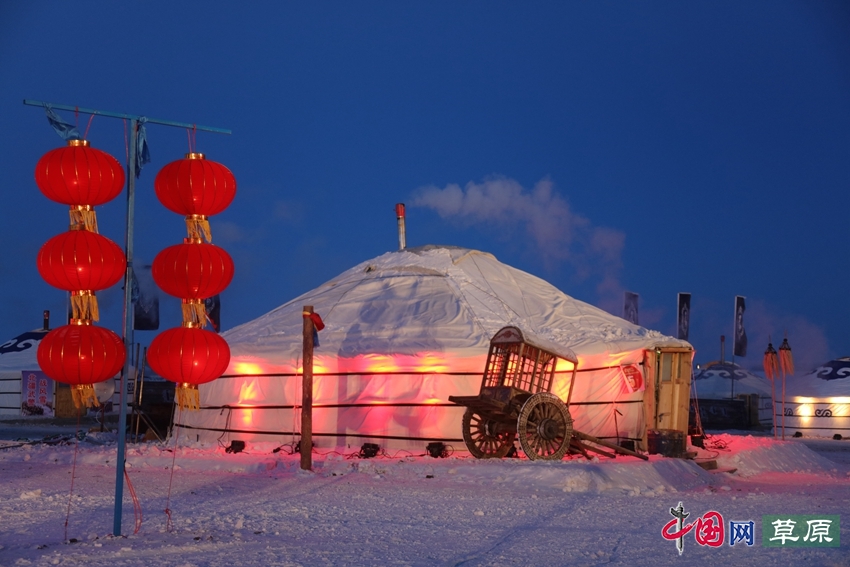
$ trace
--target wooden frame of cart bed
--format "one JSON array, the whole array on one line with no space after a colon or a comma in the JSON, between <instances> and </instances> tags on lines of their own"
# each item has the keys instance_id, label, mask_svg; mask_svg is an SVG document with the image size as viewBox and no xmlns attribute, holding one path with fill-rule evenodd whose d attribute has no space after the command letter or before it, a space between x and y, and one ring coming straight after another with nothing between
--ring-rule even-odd
<instances>
[{"instance_id":1,"label":"wooden frame of cart bed","mask_svg":"<svg viewBox=\"0 0 850 567\"><path fill-rule=\"evenodd\" d=\"M467 408L463 416L462 427L463 438L470 453L477 458L499 458L507 456L517 438L521 448L530 460L559 460L569 451L586 454L588 450L612 457L611 453L583 442L589 442L607 447L617 452L645 458L641 455L575 430L569 408L578 362L574 353L569 349L536 337L527 336L517 327L509 326L501 329L492 337L479 394L475 396L450 396L449 401ZM551 393L559 358L572 363L572 374L566 401Z\"/></svg>"}]
</instances>

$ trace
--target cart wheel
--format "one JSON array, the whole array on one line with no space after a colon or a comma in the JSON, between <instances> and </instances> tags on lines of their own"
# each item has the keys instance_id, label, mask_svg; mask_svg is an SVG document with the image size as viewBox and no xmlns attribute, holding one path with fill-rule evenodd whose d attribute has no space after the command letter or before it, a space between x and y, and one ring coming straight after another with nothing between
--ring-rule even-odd
<instances>
[{"instance_id":1,"label":"cart wheel","mask_svg":"<svg viewBox=\"0 0 850 567\"><path fill-rule=\"evenodd\" d=\"M505 457L513 446L513 432L506 428L504 424L484 416L468 407L463 415L462 426L463 438L468 449L475 458L500 458Z\"/></svg>"},{"instance_id":2,"label":"cart wheel","mask_svg":"<svg viewBox=\"0 0 850 567\"><path fill-rule=\"evenodd\" d=\"M567 406L555 395L546 392L542 392L533 395L526 401L521 410L518 419L517 429L520 445L529 459L560 460L566 453L569 447L573 429L573 422Z\"/></svg>"}]
</instances>

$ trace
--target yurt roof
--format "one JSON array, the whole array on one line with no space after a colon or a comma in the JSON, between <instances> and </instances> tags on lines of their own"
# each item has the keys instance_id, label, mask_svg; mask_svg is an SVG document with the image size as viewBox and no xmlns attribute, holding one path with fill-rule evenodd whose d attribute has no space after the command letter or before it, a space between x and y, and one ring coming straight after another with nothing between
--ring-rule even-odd
<instances>
[{"instance_id":1,"label":"yurt roof","mask_svg":"<svg viewBox=\"0 0 850 567\"><path fill-rule=\"evenodd\" d=\"M850 357L843 357L824 363L810 372L803 374L795 374L786 378L786 396L812 397L816 398L839 397L850 397Z\"/></svg>"},{"instance_id":2,"label":"yurt roof","mask_svg":"<svg viewBox=\"0 0 850 567\"><path fill-rule=\"evenodd\" d=\"M224 333L233 353L230 373L240 373L234 365L247 360L263 361L265 368L289 364L300 356L302 345L302 307L311 304L327 326L319 335L320 346L317 352L327 356L353 357L369 353L388 355L420 355L424 353L451 353L455 356L479 356L488 349L491 337L502 327L513 325L530 335L570 348L581 358L604 354L614 354L659 346L690 347L688 343L633 324L565 294L544 280L500 262L490 253L450 246L426 246L390 252L358 264L329 281L258 318Z\"/></svg>"},{"instance_id":3,"label":"yurt roof","mask_svg":"<svg viewBox=\"0 0 850 567\"><path fill-rule=\"evenodd\" d=\"M771 385L768 380L752 373L737 364L726 361L727 362L711 362L700 368L694 375L694 383L699 397L706 399L720 399L729 398L733 391L732 382L734 380L734 395L743 394L758 394L764 396L771 396Z\"/></svg>"},{"instance_id":4,"label":"yurt roof","mask_svg":"<svg viewBox=\"0 0 850 567\"><path fill-rule=\"evenodd\" d=\"M36 353L38 344L48 331L41 329L36 329L34 330L25 332L12 339L11 339L0 345L0 372L11 372L25 370L38 370L38 366Z\"/></svg>"}]
</instances>

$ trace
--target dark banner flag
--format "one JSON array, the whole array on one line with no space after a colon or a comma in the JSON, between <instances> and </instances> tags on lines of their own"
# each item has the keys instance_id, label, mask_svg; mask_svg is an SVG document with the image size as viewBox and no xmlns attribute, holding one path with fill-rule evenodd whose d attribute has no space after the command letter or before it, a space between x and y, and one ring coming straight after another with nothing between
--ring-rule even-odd
<instances>
[{"instance_id":1,"label":"dark banner flag","mask_svg":"<svg viewBox=\"0 0 850 567\"><path fill-rule=\"evenodd\" d=\"M146 265L142 268L133 270L133 279L131 293L134 309L134 329L146 331L159 329L159 306L158 289L152 278L150 265Z\"/></svg>"},{"instance_id":2,"label":"dark banner flag","mask_svg":"<svg viewBox=\"0 0 850 567\"><path fill-rule=\"evenodd\" d=\"M691 298L691 293L678 293L677 326L678 331L677 336L678 339L687 341L689 338L689 325Z\"/></svg>"},{"instance_id":3,"label":"dark banner flag","mask_svg":"<svg viewBox=\"0 0 850 567\"><path fill-rule=\"evenodd\" d=\"M218 294L204 300L206 313L215 333L221 333L220 310L220 297Z\"/></svg>"},{"instance_id":4,"label":"dark banner flag","mask_svg":"<svg viewBox=\"0 0 850 567\"><path fill-rule=\"evenodd\" d=\"M745 302L745 297L741 296L735 296L734 332L733 355L739 357L745 357L747 353L747 338L744 326L744 313L746 309Z\"/></svg>"},{"instance_id":5,"label":"dark banner flag","mask_svg":"<svg viewBox=\"0 0 850 567\"><path fill-rule=\"evenodd\" d=\"M639 295L632 292L625 292L624 297L624 303L623 318L628 321L636 325L639 325L638 312L638 303Z\"/></svg>"}]
</instances>

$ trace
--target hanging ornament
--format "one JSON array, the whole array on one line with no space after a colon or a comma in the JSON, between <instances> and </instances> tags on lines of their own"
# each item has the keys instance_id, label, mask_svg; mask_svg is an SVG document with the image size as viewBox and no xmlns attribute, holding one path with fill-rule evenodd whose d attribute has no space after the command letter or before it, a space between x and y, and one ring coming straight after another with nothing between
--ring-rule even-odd
<instances>
[{"instance_id":1,"label":"hanging ornament","mask_svg":"<svg viewBox=\"0 0 850 567\"><path fill-rule=\"evenodd\" d=\"M112 378L123 366L126 353L122 339L112 331L92 325L92 321L100 319L94 291L107 288L121 280L126 269L126 261L123 251L112 241L98 234L94 206L108 202L121 192L125 179L123 169L115 158L104 152L91 148L86 140L70 140L67 146L51 150L40 159L35 168L35 180L43 194L52 200L70 206L71 230L50 239L39 251L37 261L38 271L50 285L71 292L72 319L71 324L54 329L43 338L37 350L38 365L52 379L72 386L72 398L76 407L99 405L92 385Z\"/></svg>"},{"instance_id":2,"label":"hanging ornament","mask_svg":"<svg viewBox=\"0 0 850 567\"><path fill-rule=\"evenodd\" d=\"M228 253L222 249L211 244L204 243L197 239L184 239L184 243L166 248L156 256L152 265L152 276L159 287L168 294L182 299L183 321L190 322L203 327L206 323L205 299L217 295L229 285L234 275L234 264Z\"/></svg>"},{"instance_id":3,"label":"hanging ornament","mask_svg":"<svg viewBox=\"0 0 850 567\"><path fill-rule=\"evenodd\" d=\"M191 409L200 409L198 385L214 380L226 370L230 359L230 350L225 340L218 335L203 329L207 322L204 300L218 294L228 286L234 275L233 261L225 251L211 244L211 233L207 217L223 211L234 199L236 188L235 179L229 169L218 163L206 160L202 153L190 153L183 159L168 164L156 175L155 188L158 197L164 206L175 213L186 215L187 237L182 244L166 248L157 255L152 266L152 276L162 290L182 300L183 327L164 331L153 340L148 350L148 359L153 369L162 376L179 384L176 397L179 406Z\"/></svg>"},{"instance_id":4,"label":"hanging ornament","mask_svg":"<svg viewBox=\"0 0 850 567\"><path fill-rule=\"evenodd\" d=\"M785 374L794 374L795 371L793 357L791 348L786 337L783 341L779 349L779 359L780 367Z\"/></svg>"},{"instance_id":5,"label":"hanging ornament","mask_svg":"<svg viewBox=\"0 0 850 567\"><path fill-rule=\"evenodd\" d=\"M235 197L236 187L235 177L227 167L219 163L206 159L203 153L188 153L184 159L172 162L163 167L156 176L154 184L157 197L166 208L178 214L185 215L188 235L190 239L201 238L207 242L212 241L208 217L220 213L228 207Z\"/></svg>"},{"instance_id":6,"label":"hanging ornament","mask_svg":"<svg viewBox=\"0 0 850 567\"><path fill-rule=\"evenodd\" d=\"M67 146L54 149L46 153L38 162L35 169L35 180L42 193L51 200L70 206L71 225L80 224L97 233L97 224L93 207L103 204L113 199L122 191L125 180L124 170L115 158L105 152L90 147L89 142L85 140L69 140Z\"/></svg>"},{"instance_id":7,"label":"hanging ornament","mask_svg":"<svg viewBox=\"0 0 850 567\"><path fill-rule=\"evenodd\" d=\"M152 266L152 276L161 289L174 297L190 299L203 299L214 296L224 290L231 283L234 273L234 264L228 253L219 247L196 240L185 239L184 243L166 248L155 257Z\"/></svg>"},{"instance_id":8,"label":"hanging ornament","mask_svg":"<svg viewBox=\"0 0 850 567\"><path fill-rule=\"evenodd\" d=\"M125 356L125 348L121 338L110 330L92 325L87 320L72 320L71 324L56 328L48 333L39 344L37 352L37 360L42 371L55 381L71 385L73 401L76 407L99 405L92 385L107 380L116 375L123 367Z\"/></svg>"},{"instance_id":9,"label":"hanging ornament","mask_svg":"<svg viewBox=\"0 0 850 567\"><path fill-rule=\"evenodd\" d=\"M39 273L47 283L57 288L72 292L72 318L99 320L99 316L96 298L93 292L111 287L123 278L126 268L126 260L123 252L119 246L107 238L96 233L85 230L72 230L51 238L42 247L37 256L37 265Z\"/></svg>"},{"instance_id":10,"label":"hanging ornament","mask_svg":"<svg viewBox=\"0 0 850 567\"><path fill-rule=\"evenodd\" d=\"M167 330L159 334L151 343L147 352L147 360L153 370L162 377L178 384L176 392L176 400L179 407L191 409L200 409L198 385L212 381L222 375L230 362L230 350L226 341L217 334L200 328L184 324L184 326Z\"/></svg>"},{"instance_id":11,"label":"hanging ornament","mask_svg":"<svg viewBox=\"0 0 850 567\"><path fill-rule=\"evenodd\" d=\"M767 378L772 381L779 376L779 364L777 352L770 341L768 347L765 352L763 362L763 367Z\"/></svg>"}]
</instances>

